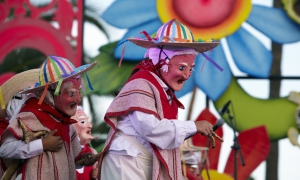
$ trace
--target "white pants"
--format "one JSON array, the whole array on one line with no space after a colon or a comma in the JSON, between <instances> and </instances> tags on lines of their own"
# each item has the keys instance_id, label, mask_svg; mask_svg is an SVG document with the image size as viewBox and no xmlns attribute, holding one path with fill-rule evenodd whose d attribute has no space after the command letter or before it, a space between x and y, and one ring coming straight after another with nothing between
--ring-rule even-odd
<instances>
[{"instance_id":1,"label":"white pants","mask_svg":"<svg viewBox=\"0 0 300 180\"><path fill-rule=\"evenodd\" d=\"M145 155L140 154L136 157L134 157L126 155L120 155L110 154L108 153L104 156L101 169L101 180L151 180L152 178L152 157L148 157Z\"/></svg>"}]
</instances>

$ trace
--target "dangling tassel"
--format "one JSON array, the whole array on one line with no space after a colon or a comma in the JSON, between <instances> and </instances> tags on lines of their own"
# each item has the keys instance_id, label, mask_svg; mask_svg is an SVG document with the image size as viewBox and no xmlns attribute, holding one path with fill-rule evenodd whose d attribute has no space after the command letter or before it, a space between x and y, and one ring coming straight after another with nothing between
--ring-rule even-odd
<instances>
[{"instance_id":1,"label":"dangling tassel","mask_svg":"<svg viewBox=\"0 0 300 180\"><path fill-rule=\"evenodd\" d=\"M203 52L201 53L206 59L207 60L208 60L217 68L221 71L223 71L223 68L222 68L214 61L208 56L204 53Z\"/></svg>"},{"instance_id":2,"label":"dangling tassel","mask_svg":"<svg viewBox=\"0 0 300 180\"><path fill-rule=\"evenodd\" d=\"M121 56L119 62L118 66L120 69L121 65L124 55L126 47L126 44L124 43Z\"/></svg>"},{"instance_id":3,"label":"dangling tassel","mask_svg":"<svg viewBox=\"0 0 300 180\"><path fill-rule=\"evenodd\" d=\"M38 102L39 105L41 105L46 95L47 89L48 91L48 85L50 84L46 83L44 89L44 90Z\"/></svg>"},{"instance_id":4,"label":"dangling tassel","mask_svg":"<svg viewBox=\"0 0 300 180\"><path fill-rule=\"evenodd\" d=\"M0 85L0 100L1 108L4 109L5 109L5 104L2 92L2 89Z\"/></svg>"},{"instance_id":5,"label":"dangling tassel","mask_svg":"<svg viewBox=\"0 0 300 180\"><path fill-rule=\"evenodd\" d=\"M143 32L140 32L140 34L144 34L145 36L148 40L148 41L152 41L152 39L149 34L145 31L141 31Z\"/></svg>"},{"instance_id":6,"label":"dangling tassel","mask_svg":"<svg viewBox=\"0 0 300 180\"><path fill-rule=\"evenodd\" d=\"M86 77L90 90L94 90L92 86L89 78L88 77L87 73L84 73Z\"/></svg>"},{"instance_id":7,"label":"dangling tassel","mask_svg":"<svg viewBox=\"0 0 300 180\"><path fill-rule=\"evenodd\" d=\"M109 52L109 54L115 51L115 49L116 49L121 45L124 43L125 44L128 40L127 39L125 40L124 41L119 43L113 50Z\"/></svg>"}]
</instances>

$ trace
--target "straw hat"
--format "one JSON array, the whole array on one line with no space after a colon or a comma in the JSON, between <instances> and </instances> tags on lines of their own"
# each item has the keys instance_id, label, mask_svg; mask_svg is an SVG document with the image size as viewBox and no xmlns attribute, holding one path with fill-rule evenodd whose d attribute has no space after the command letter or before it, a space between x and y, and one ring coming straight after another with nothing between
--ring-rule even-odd
<instances>
[{"instance_id":1,"label":"straw hat","mask_svg":"<svg viewBox=\"0 0 300 180\"><path fill-rule=\"evenodd\" d=\"M78 76L94 67L97 63L97 61L94 62L94 63L83 65L77 68L75 68L73 64L67 59L62 57L55 56L51 56L49 55L41 66L38 74L37 77L39 80L37 84L33 88L19 92L22 93L29 93L36 92L40 90L47 89L48 86L52 84L58 83L58 85L55 92L55 95L57 95L59 91L61 83L65 80L74 77Z\"/></svg>"},{"instance_id":2,"label":"straw hat","mask_svg":"<svg viewBox=\"0 0 300 180\"><path fill-rule=\"evenodd\" d=\"M217 42L205 42L198 40L201 42L195 42L194 39L193 35L189 28L181 23L177 20L173 19L168 22L162 25L158 30L156 34L155 38L151 38L145 31L143 33L146 35L147 39L137 38L127 38L129 41L139 46L146 48L165 45L168 46L172 46L190 48L194 49L200 53L205 52L212 49L221 43Z\"/></svg>"},{"instance_id":3,"label":"straw hat","mask_svg":"<svg viewBox=\"0 0 300 180\"><path fill-rule=\"evenodd\" d=\"M188 140L185 140L181 146L179 147L180 151L185 152L193 152L204 151L210 149L207 147L202 147L193 145L190 139L186 139Z\"/></svg>"},{"instance_id":4,"label":"straw hat","mask_svg":"<svg viewBox=\"0 0 300 180\"><path fill-rule=\"evenodd\" d=\"M0 111L0 116L1 118L5 118L7 116L6 113L6 107L9 101L19 92L29 87L30 86L34 86L35 83L38 82L38 77L39 69L31 69L33 70L28 70L17 74L12 77L5 82L1 87L0 85L0 102L1 106Z\"/></svg>"}]
</instances>

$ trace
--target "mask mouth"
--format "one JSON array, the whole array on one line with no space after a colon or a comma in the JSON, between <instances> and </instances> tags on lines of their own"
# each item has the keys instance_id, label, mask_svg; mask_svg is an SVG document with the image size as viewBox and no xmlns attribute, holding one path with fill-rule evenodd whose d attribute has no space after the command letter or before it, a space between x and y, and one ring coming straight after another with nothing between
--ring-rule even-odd
<instances>
[{"instance_id":1,"label":"mask mouth","mask_svg":"<svg viewBox=\"0 0 300 180\"><path fill-rule=\"evenodd\" d=\"M90 135L91 135L91 131L89 130L87 130L86 133Z\"/></svg>"},{"instance_id":2,"label":"mask mouth","mask_svg":"<svg viewBox=\"0 0 300 180\"><path fill-rule=\"evenodd\" d=\"M182 78L178 80L178 84L180 84L185 83L183 82L187 79Z\"/></svg>"}]
</instances>

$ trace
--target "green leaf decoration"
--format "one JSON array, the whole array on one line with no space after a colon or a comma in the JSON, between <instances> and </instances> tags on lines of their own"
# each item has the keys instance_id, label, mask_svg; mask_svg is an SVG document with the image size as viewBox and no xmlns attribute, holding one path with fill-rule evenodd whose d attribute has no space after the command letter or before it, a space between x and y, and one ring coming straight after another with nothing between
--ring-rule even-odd
<instances>
[{"instance_id":1,"label":"green leaf decoration","mask_svg":"<svg viewBox=\"0 0 300 180\"><path fill-rule=\"evenodd\" d=\"M93 148L99 153L102 152L102 151L104 147L104 143L103 143L97 147Z\"/></svg>"},{"instance_id":2,"label":"green leaf decoration","mask_svg":"<svg viewBox=\"0 0 300 180\"><path fill-rule=\"evenodd\" d=\"M106 122L102 122L102 123L95 125L95 129L93 125L93 128L92 133L93 133L108 134L110 127Z\"/></svg>"},{"instance_id":3,"label":"green leaf decoration","mask_svg":"<svg viewBox=\"0 0 300 180\"><path fill-rule=\"evenodd\" d=\"M118 92L122 87L128 79L132 70L136 66L137 62L122 61L121 68L118 67L119 59L114 58L114 54L110 53L116 46L118 42L113 42L101 47L100 49L100 53L94 60L98 61L98 64L94 68L87 72L89 78L92 86L94 89L93 91L89 89L87 82L85 78L85 90L86 95L94 94L103 95L114 94Z\"/></svg>"}]
</instances>

